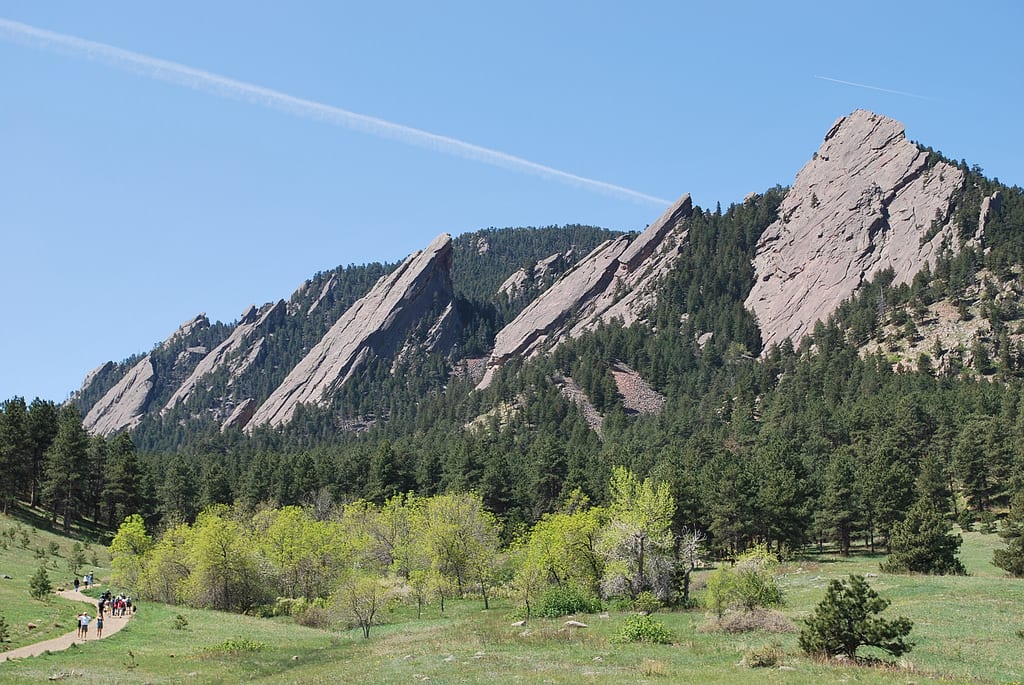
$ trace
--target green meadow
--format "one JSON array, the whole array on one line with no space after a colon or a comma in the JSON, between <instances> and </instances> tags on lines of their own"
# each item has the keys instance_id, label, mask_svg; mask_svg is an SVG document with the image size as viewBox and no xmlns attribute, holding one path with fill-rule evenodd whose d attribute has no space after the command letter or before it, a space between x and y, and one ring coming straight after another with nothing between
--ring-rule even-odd
<instances>
[{"instance_id":1,"label":"green meadow","mask_svg":"<svg viewBox=\"0 0 1024 685\"><path fill-rule=\"evenodd\" d=\"M818 662L800 654L796 632L729 634L707 630L713 621L702 610L661 612L657 615L677 636L673 645L620 644L613 640L628 614L612 609L603 614L577 616L587 627L566 627L564 619L532 619L525 625L514 625L518 616L513 602L499 599L485 612L477 599L448 602L443 616L433 604L417 619L415 607L401 606L385 613L367 641L357 629L320 630L296 625L287 618L267 619L142 602L136 617L117 636L38 657L0 663L1 683L36 683L53 680L81 684L198 682L202 683L612 683L911 683L932 681L982 683L1024 682L1024 581L1007 578L990 563L992 550L1001 544L996 535L967 532L961 556L971 575L967 577L896 576L878 572L881 555L855 555L847 559L816 554L785 563L779 581L787 597L783 613L798 626L822 597L829 580L853 573L868 574L872 587L893 602L886 615L906 615L914 621L914 650L898 660L871 666ZM70 631L79 605L52 598L46 603L29 598L28 579L41 563L47 564L54 587L71 580L66 564L73 540L37 529L29 522L2 517L0 527L18 531L0 552L0 574L12 576L0 584L0 611L10 627L10 648ZM773 651L777 663L761 669L745 665L751 652ZM105 550L94 542L85 554L95 553L97 579L109 577ZM699 597L704 578L701 571L694 582ZM30 620L39 626L30 632L24 627ZM22 530L30 540L22 545Z\"/></svg>"}]
</instances>

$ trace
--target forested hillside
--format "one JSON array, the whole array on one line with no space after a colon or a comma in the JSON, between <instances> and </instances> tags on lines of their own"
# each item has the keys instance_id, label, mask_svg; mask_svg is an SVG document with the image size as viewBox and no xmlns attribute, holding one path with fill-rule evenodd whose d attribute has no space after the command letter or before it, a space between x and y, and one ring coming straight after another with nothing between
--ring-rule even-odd
<instances>
[{"instance_id":1,"label":"forested hillside","mask_svg":"<svg viewBox=\"0 0 1024 685\"><path fill-rule=\"evenodd\" d=\"M757 318L744 304L756 280L756 253L767 228L778 224L788 190L777 186L724 209L686 208L684 240L645 311L628 327L616 319L572 336L546 353L504 364L486 389L478 389L474 360L488 353L498 330L612 233L597 228L489 229L463 235L453 241L450 279L460 327L455 347L432 352L409 346L393 358L374 356L325 405L300 407L288 424L245 432L222 420L242 396L265 397L336 319L394 266L350 266L317 275L297 290L283 309L269 304L246 315L251 335L179 402L168 401L174 383L195 368L197 352L225 343L233 327L197 319L149 353L160 386L134 430L106 437L86 434L79 414L139 358L104 368L74 403L61 407L14 397L3 405L0 457L5 470L4 503L42 503L56 521L90 517L112 524L137 511L151 528L192 520L206 507L223 503L251 512L261 506L320 505L365 499L378 505L403 492L425 497L473 490L496 519L506 542L578 493L602 505L615 466L669 485L674 502L674 531L703 530L712 549L731 555L758 542L779 553L808 545L891 547L894 530L922 500L962 526L1003 516L1024 484L1024 317L1018 304L1024 288L1024 193L927 149L922 175L936 168L965 181L949 199L954 230L935 260L899 286L892 269L881 269L805 338L764 348ZM649 411L639 411L624 395L623 368L664 399ZM431 319L426 316L408 332L409 341L426 337Z\"/></svg>"}]
</instances>

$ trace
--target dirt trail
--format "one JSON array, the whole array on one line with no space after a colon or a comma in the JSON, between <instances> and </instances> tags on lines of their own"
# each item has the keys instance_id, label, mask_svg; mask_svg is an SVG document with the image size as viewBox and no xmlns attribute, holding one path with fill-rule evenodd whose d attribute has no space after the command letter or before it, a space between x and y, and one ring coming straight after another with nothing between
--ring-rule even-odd
<instances>
[{"instance_id":1,"label":"dirt trail","mask_svg":"<svg viewBox=\"0 0 1024 685\"><path fill-rule=\"evenodd\" d=\"M7 660L40 655L46 651L60 651L69 648L72 644L95 641L96 638L95 618L90 623L87 639L78 638L76 629L62 636L24 646L16 649L0 653L0 663ZM122 629L129 619L128 617L111 617L108 612L104 619L103 640ZM90 614L94 614L96 607L96 600L74 590L58 591L56 594L70 600L90 603L91 609Z\"/></svg>"}]
</instances>

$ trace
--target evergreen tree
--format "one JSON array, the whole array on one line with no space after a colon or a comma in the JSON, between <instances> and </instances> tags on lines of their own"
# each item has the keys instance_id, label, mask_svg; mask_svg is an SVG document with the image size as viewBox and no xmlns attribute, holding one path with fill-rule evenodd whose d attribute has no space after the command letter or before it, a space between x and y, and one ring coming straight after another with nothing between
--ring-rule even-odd
<instances>
[{"instance_id":1,"label":"evergreen tree","mask_svg":"<svg viewBox=\"0 0 1024 685\"><path fill-rule=\"evenodd\" d=\"M110 441L102 491L102 501L108 526L114 526L132 514L144 514L144 494L141 489L143 478L142 467L137 456L134 443L127 433L120 433Z\"/></svg>"},{"instance_id":2,"label":"evergreen tree","mask_svg":"<svg viewBox=\"0 0 1024 685\"><path fill-rule=\"evenodd\" d=\"M851 452L845 448L837 451L829 462L825 476L825 489L816 514L816 522L821 533L838 544L840 553L849 556L853 535L858 529L862 520L862 511L859 494L856 487L856 464Z\"/></svg>"},{"instance_id":3,"label":"evergreen tree","mask_svg":"<svg viewBox=\"0 0 1024 685\"><path fill-rule=\"evenodd\" d=\"M27 408L23 397L15 397L0 405L0 473L8 475L0 479L0 508L4 514L8 513L10 507L17 498L19 491L28 491L26 479L26 468L30 451Z\"/></svg>"},{"instance_id":4,"label":"evergreen tree","mask_svg":"<svg viewBox=\"0 0 1024 685\"><path fill-rule=\"evenodd\" d=\"M816 607L799 636L800 647L808 654L829 656L844 655L850 658L856 658L856 650L862 646L876 647L897 657L911 650L914 644L903 639L911 632L913 623L903 616L891 621L876 617L889 606L890 602L880 597L868 584L862 576L851 575L848 581L832 580L826 592L826 596Z\"/></svg>"},{"instance_id":5,"label":"evergreen tree","mask_svg":"<svg viewBox=\"0 0 1024 685\"><path fill-rule=\"evenodd\" d=\"M909 509L905 519L894 527L891 541L892 553L881 569L887 572L904 572L943 575L966 575L966 569L956 556L963 539L959 534L951 534L951 526L929 500L920 500Z\"/></svg>"},{"instance_id":6,"label":"evergreen tree","mask_svg":"<svg viewBox=\"0 0 1024 685\"><path fill-rule=\"evenodd\" d=\"M20 477L25 487L30 506L37 506L42 494L42 486L47 458L47 453L57 434L60 413L56 405L51 401L44 401L37 398L29 405L28 414L29 449L28 460L23 466L23 471Z\"/></svg>"},{"instance_id":7,"label":"evergreen tree","mask_svg":"<svg viewBox=\"0 0 1024 685\"><path fill-rule=\"evenodd\" d=\"M995 550L993 554L993 563L1015 577L1024 577L1024 488L1016 493L1011 502L1011 508L1008 516L1002 523L1000 530L1000 535L1006 542L1006 548Z\"/></svg>"},{"instance_id":8,"label":"evergreen tree","mask_svg":"<svg viewBox=\"0 0 1024 685\"><path fill-rule=\"evenodd\" d=\"M56 525L57 515L63 516L63 532L70 532L71 526L84 507L88 472L88 457L89 437L82 425L80 416L76 407L70 403L63 406L60 411L56 436L46 454L45 480L43 484L43 498L51 512L51 524Z\"/></svg>"},{"instance_id":9,"label":"evergreen tree","mask_svg":"<svg viewBox=\"0 0 1024 685\"><path fill-rule=\"evenodd\" d=\"M29 584L30 596L35 599L40 600L44 600L52 591L52 586L46 570L45 564L41 564L30 579Z\"/></svg>"}]
</instances>

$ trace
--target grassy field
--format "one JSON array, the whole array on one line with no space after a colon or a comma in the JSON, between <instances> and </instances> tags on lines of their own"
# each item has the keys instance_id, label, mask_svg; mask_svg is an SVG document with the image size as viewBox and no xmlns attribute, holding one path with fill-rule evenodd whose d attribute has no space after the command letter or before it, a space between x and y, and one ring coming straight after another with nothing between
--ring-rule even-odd
<instances>
[{"instance_id":1,"label":"grassy field","mask_svg":"<svg viewBox=\"0 0 1024 685\"><path fill-rule=\"evenodd\" d=\"M45 567L49 579L53 588L72 587L74 576L68 566L75 541L80 543L86 564L79 569L79 575L92 570L97 581L109 577L109 557L105 545L99 543L96 532L91 530L76 530L77 540L48 531L48 522L36 512L27 509L19 512L19 517L0 516L0 616L4 616L9 628L9 641L0 648L9 649L54 637L74 630L76 617L83 604L52 597L44 601L30 599L29 581L41 565ZM38 626L32 630L27 627L31 623Z\"/></svg>"},{"instance_id":2,"label":"grassy field","mask_svg":"<svg viewBox=\"0 0 1024 685\"><path fill-rule=\"evenodd\" d=\"M513 605L497 601L485 612L478 601L451 602L443 617L431 606L418 621L413 608L402 607L384 617L388 624L375 627L368 641L357 631L324 631L300 627L283 618L270 620L143 603L137 616L119 635L62 652L0 665L0 683L34 683L62 675L75 683L238 683L623 683L912 683L929 681L1003 683L1024 680L1024 640L1015 633L1024 628L1024 581L1007 579L990 564L991 550L999 545L997 536L967 533L961 558L973 575L965 578L886 575L877 571L882 556L810 557L787 564L780 581L786 592L785 614L798 623L819 602L830 579L853 573L874 573L870 584L893 602L887 613L906 615L915 621L911 637L918 645L898 663L886 668L816 663L799 653L796 633L727 635L703 630L709 619L700 611L657 614L677 635L676 645L620 645L611 640L623 624L624 612L577 617L589 627L568 629L561 620L531 620L527 626L513 626ZM739 663L749 651L773 644L782 657L774 668L749 668ZM27 605L27 589L17 602Z\"/></svg>"}]
</instances>

